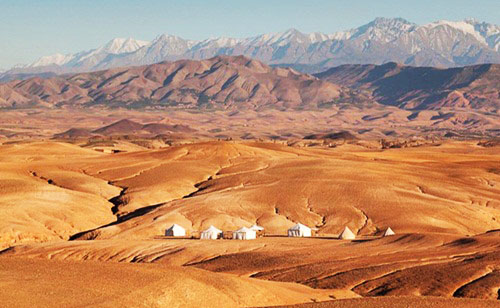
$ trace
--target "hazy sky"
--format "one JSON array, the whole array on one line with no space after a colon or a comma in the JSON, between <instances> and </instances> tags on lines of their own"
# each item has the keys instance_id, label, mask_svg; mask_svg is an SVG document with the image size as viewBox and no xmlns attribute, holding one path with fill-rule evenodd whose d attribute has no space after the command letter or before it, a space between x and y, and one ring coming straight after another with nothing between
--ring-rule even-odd
<instances>
[{"instance_id":1,"label":"hazy sky","mask_svg":"<svg viewBox=\"0 0 500 308\"><path fill-rule=\"evenodd\" d=\"M31 62L40 56L52 54L57 52L68 53L95 48L115 37L132 37L137 39L150 40L162 33L174 34L189 39L200 39L219 36L246 37L267 32L277 32L293 27L304 32L317 31L331 33L363 25L377 17L402 17L410 21L421 24L442 19L459 20L469 17L492 23L500 24L500 0L302 0L180 0L176 1L162 0L0 0L0 68L8 68L14 64Z\"/></svg>"}]
</instances>

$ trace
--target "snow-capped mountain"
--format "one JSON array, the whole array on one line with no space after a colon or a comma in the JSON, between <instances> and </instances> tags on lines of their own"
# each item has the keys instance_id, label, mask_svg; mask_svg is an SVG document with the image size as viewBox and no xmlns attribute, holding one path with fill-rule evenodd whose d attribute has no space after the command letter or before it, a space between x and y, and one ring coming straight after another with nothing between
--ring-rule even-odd
<instances>
[{"instance_id":1,"label":"snow-capped mountain","mask_svg":"<svg viewBox=\"0 0 500 308\"><path fill-rule=\"evenodd\" d=\"M244 55L273 65L289 65L311 71L318 71L344 64L380 64L388 62L399 62L407 65L451 67L485 63L500 63L500 26L470 19L462 21L439 21L420 26L400 18L379 18L358 28L330 34L316 33L305 34L295 29L291 29L283 32L266 34L248 38L232 38L222 37L196 41L188 40L172 35L164 34L149 42L130 39L114 39L102 47L88 51L67 55L58 54L41 58L28 66L15 68L5 73L26 74L32 72L74 72L91 71L116 67L151 64L167 60L188 59L204 59L219 55Z\"/></svg>"},{"instance_id":2,"label":"snow-capped mountain","mask_svg":"<svg viewBox=\"0 0 500 308\"><path fill-rule=\"evenodd\" d=\"M52 65L56 65L60 66L64 65L69 62L75 58L75 55L70 54L66 55L65 55L59 53L52 55L48 56L44 56L28 66L29 67L39 67Z\"/></svg>"},{"instance_id":3,"label":"snow-capped mountain","mask_svg":"<svg viewBox=\"0 0 500 308\"><path fill-rule=\"evenodd\" d=\"M96 51L99 52L103 52L113 54L117 54L133 52L139 49L144 46L149 44L150 42L137 40L130 38L126 39L118 38L114 39L107 44L101 48Z\"/></svg>"},{"instance_id":4,"label":"snow-capped mountain","mask_svg":"<svg viewBox=\"0 0 500 308\"><path fill-rule=\"evenodd\" d=\"M185 40L177 36L165 34L163 34L156 37L153 41L130 53L123 53L115 57L110 58L100 66L106 68L120 66L140 65L156 63L160 61L177 59L187 52L194 44L194 42L189 40Z\"/></svg>"},{"instance_id":5,"label":"snow-capped mountain","mask_svg":"<svg viewBox=\"0 0 500 308\"><path fill-rule=\"evenodd\" d=\"M142 47L149 44L149 42L137 40L130 38L125 39L123 38L115 38L103 46L93 50L81 52L76 54L69 54L65 55L61 54L57 54L49 56L42 57L33 63L27 66L27 68L34 68L48 66L57 66L78 67L94 69L92 67L101 63L101 61L109 56L118 55L135 52Z\"/></svg>"},{"instance_id":6,"label":"snow-capped mountain","mask_svg":"<svg viewBox=\"0 0 500 308\"><path fill-rule=\"evenodd\" d=\"M304 44L313 44L318 42L322 42L330 39L328 35L318 32L307 34L302 33L296 29L292 28L284 32L274 33L261 35L251 38L246 39L241 41L243 45L252 46L263 46L267 45L272 46L284 46L291 43Z\"/></svg>"},{"instance_id":7,"label":"snow-capped mountain","mask_svg":"<svg viewBox=\"0 0 500 308\"><path fill-rule=\"evenodd\" d=\"M480 34L485 40L489 47L499 52L500 52L500 26L486 23L480 23L473 19L466 20L466 22L474 26L475 32Z\"/></svg>"},{"instance_id":8,"label":"snow-capped mountain","mask_svg":"<svg viewBox=\"0 0 500 308\"><path fill-rule=\"evenodd\" d=\"M367 41L379 41L388 43L395 40L403 35L413 31L418 25L409 22L401 18L396 18L392 19L388 18L376 18L375 20L361 27L342 32L336 33L330 36L332 39L343 40L353 40L361 38Z\"/></svg>"}]
</instances>

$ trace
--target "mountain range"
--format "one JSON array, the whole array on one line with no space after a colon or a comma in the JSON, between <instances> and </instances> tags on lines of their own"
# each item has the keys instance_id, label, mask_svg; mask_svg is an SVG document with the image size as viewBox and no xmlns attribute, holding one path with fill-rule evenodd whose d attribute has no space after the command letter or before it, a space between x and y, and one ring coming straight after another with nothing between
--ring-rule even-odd
<instances>
[{"instance_id":1,"label":"mountain range","mask_svg":"<svg viewBox=\"0 0 500 308\"><path fill-rule=\"evenodd\" d=\"M422 25L418 25L400 18L378 18L373 21L358 28L331 34L315 33L306 34L294 29L278 33L265 34L248 38L213 38L200 41L187 40L174 35L164 34L158 36L151 42L132 39L113 39L102 47L74 54L45 56L30 64L15 67L0 74L0 80L11 80L39 74L70 73L94 71L118 67L144 65L182 59L205 59L220 55L243 55L271 65L289 66L305 72L320 72L329 68L345 64L379 64L394 62L415 66L453 67L489 63L500 63L500 26L471 19L457 22L449 21L440 21Z\"/></svg>"},{"instance_id":2,"label":"mountain range","mask_svg":"<svg viewBox=\"0 0 500 308\"><path fill-rule=\"evenodd\" d=\"M497 113L500 109L500 64L486 64L444 69L429 67L419 67L405 66L391 62L383 65L344 65L332 68L314 76L341 86L353 89L366 91L370 92L370 98L384 105L393 106L408 110L439 110L443 108L460 108L482 110L488 112Z\"/></svg>"},{"instance_id":3,"label":"mountain range","mask_svg":"<svg viewBox=\"0 0 500 308\"><path fill-rule=\"evenodd\" d=\"M350 108L363 108L378 105L392 106L407 110L439 110L443 108L474 110L495 114L500 111L500 64L486 64L446 69L404 66L393 62L382 65L344 65L313 75L298 72L291 68L272 67L261 62L244 56L218 56L203 60L181 60L134 67L116 68L95 72L56 76L49 78L36 77L25 80L17 80L0 84L0 107L6 109L30 108L35 107L54 108L79 107L83 108L102 107L123 107L135 109L154 109L172 107L180 109L205 110L209 109L228 110L257 110L268 107L282 110L291 109L296 110L329 108L333 106L346 106Z\"/></svg>"},{"instance_id":4,"label":"mountain range","mask_svg":"<svg viewBox=\"0 0 500 308\"><path fill-rule=\"evenodd\" d=\"M149 108L174 107L185 109L239 108L254 109L269 106L283 108L295 108L316 106L320 104L333 102L340 97L349 96L349 90L307 74L303 74L289 68L273 68L259 61L241 56L219 56L204 60L181 60L128 68L116 68L102 71L47 78L36 77L25 80L16 80L0 85L0 107L12 108L44 107L49 108L72 107L108 107Z\"/></svg>"}]
</instances>

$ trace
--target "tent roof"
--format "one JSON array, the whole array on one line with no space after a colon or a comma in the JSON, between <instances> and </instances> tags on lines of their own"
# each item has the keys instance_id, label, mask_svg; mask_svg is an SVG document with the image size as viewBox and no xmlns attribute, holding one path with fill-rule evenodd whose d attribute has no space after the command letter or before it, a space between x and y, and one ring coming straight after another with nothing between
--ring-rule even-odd
<instances>
[{"instance_id":1,"label":"tent roof","mask_svg":"<svg viewBox=\"0 0 500 308\"><path fill-rule=\"evenodd\" d=\"M222 233L222 231L218 229L212 225L209 228L201 232L213 232Z\"/></svg>"},{"instance_id":2,"label":"tent roof","mask_svg":"<svg viewBox=\"0 0 500 308\"><path fill-rule=\"evenodd\" d=\"M184 229L183 227L179 225L174 223L172 226L167 229L167 230L178 229L179 229L179 228L184 230Z\"/></svg>"},{"instance_id":3,"label":"tent roof","mask_svg":"<svg viewBox=\"0 0 500 308\"><path fill-rule=\"evenodd\" d=\"M295 224L297 225L292 226L289 230L295 230L306 229L310 229L310 228L300 223Z\"/></svg>"},{"instance_id":4,"label":"tent roof","mask_svg":"<svg viewBox=\"0 0 500 308\"><path fill-rule=\"evenodd\" d=\"M256 231L250 228L243 227L239 229L234 232L254 232Z\"/></svg>"},{"instance_id":5,"label":"tent roof","mask_svg":"<svg viewBox=\"0 0 500 308\"><path fill-rule=\"evenodd\" d=\"M389 226L384 233L384 236L395 235L395 233Z\"/></svg>"},{"instance_id":6,"label":"tent roof","mask_svg":"<svg viewBox=\"0 0 500 308\"><path fill-rule=\"evenodd\" d=\"M256 224L253 225L249 228L256 231L260 231L264 230L264 228L260 226L259 226Z\"/></svg>"},{"instance_id":7,"label":"tent roof","mask_svg":"<svg viewBox=\"0 0 500 308\"><path fill-rule=\"evenodd\" d=\"M355 238L355 234L346 226L342 232L339 237L345 239L351 238Z\"/></svg>"}]
</instances>

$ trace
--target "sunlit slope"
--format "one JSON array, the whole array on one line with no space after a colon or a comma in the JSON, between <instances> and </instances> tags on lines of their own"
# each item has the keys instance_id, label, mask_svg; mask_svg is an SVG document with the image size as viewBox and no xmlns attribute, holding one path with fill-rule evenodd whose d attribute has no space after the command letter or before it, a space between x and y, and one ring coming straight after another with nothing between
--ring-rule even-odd
<instances>
[{"instance_id":1,"label":"sunlit slope","mask_svg":"<svg viewBox=\"0 0 500 308\"><path fill-rule=\"evenodd\" d=\"M317 228L320 234L338 234L347 224L356 234L373 234L389 226L400 232L445 232L463 234L475 234L500 227L500 189L497 169L499 158L495 148L485 149L469 143L459 143L433 147L370 152L360 147L348 146L333 150L307 150L269 144L204 143L150 153L134 153L116 157L116 163L126 156L128 161L145 160L144 156L165 157L161 165L129 173L136 176L116 180L109 176L115 169L100 172L96 169L91 171L127 189L121 199L128 200L129 204L119 205L120 210L136 209L140 206L153 205L146 213L117 224L91 232L87 236L100 238L117 237L149 237L162 234L165 228L173 223L181 224L190 231L200 230L213 224L224 230L233 230L244 225L259 224L265 227L268 233L285 234L288 227L298 222ZM188 154L172 158L173 152ZM118 167L118 171L128 167Z\"/></svg>"},{"instance_id":2,"label":"sunlit slope","mask_svg":"<svg viewBox=\"0 0 500 308\"><path fill-rule=\"evenodd\" d=\"M106 201L119 192L118 188L109 185L104 180L83 174L82 169L70 167L70 163L99 156L97 152L90 151L66 144L52 143L32 143L19 145L5 145L1 147L0 154L0 248L20 242L45 241L59 239L68 239L72 234L102 225L114 220L111 210L112 204Z\"/></svg>"},{"instance_id":3,"label":"sunlit slope","mask_svg":"<svg viewBox=\"0 0 500 308\"><path fill-rule=\"evenodd\" d=\"M19 258L0 258L0 299L5 307L76 307L191 307L248 307L265 305L292 304L307 302L313 300L321 301L328 300L331 291L312 289L302 285L264 281L223 274L217 274L197 269L174 267L166 267L142 264L95 262L74 262ZM28 279L30 283L30 288L20 288Z\"/></svg>"},{"instance_id":4,"label":"sunlit slope","mask_svg":"<svg viewBox=\"0 0 500 308\"><path fill-rule=\"evenodd\" d=\"M387 308L397 308L418 307L423 308L446 307L465 307L488 308L498 307L498 303L494 300L480 300L448 298L424 297L378 297L376 298L368 298L350 299L334 300L325 302L301 304L286 306L271 306L275 308L356 308L370 308L374 307Z\"/></svg>"},{"instance_id":5,"label":"sunlit slope","mask_svg":"<svg viewBox=\"0 0 500 308\"><path fill-rule=\"evenodd\" d=\"M0 223L2 243L7 245L22 241L42 241L52 239L66 239L71 235L87 230L80 238L149 238L163 234L165 228L175 222L194 232L212 225L224 230L233 230L256 223L265 227L268 233L284 234L289 227L297 222L318 228L318 233L336 235L347 225L356 233L363 235L374 234L390 226L397 232L442 232L460 234L475 234L500 228L500 158L497 147L483 148L472 142L461 142L415 148L374 151L353 144L326 150L298 148L269 143L208 142L182 145L159 150L146 150L127 153L105 154L62 143L45 142L1 146L0 159L2 178L0 201L2 219Z\"/></svg>"},{"instance_id":6,"label":"sunlit slope","mask_svg":"<svg viewBox=\"0 0 500 308\"><path fill-rule=\"evenodd\" d=\"M266 237L251 241L237 241L229 240L207 241L184 239L143 240L119 239L88 241L70 241L54 243L39 243L17 246L3 252L0 258L21 257L70 261L87 261L89 268L95 267L94 261L105 263L154 263L159 273L166 267L182 268L188 274L190 268L195 267L208 272L230 274L234 277L249 277L278 282L295 283L318 289L324 289L336 298L386 296L420 296L463 297L485 299L497 299L500 279L499 231L467 237L458 235L433 233L419 234L400 234L371 240L353 241L319 238ZM190 278L179 273L180 279ZM306 289L302 289L307 294L314 294Z\"/></svg>"}]
</instances>

